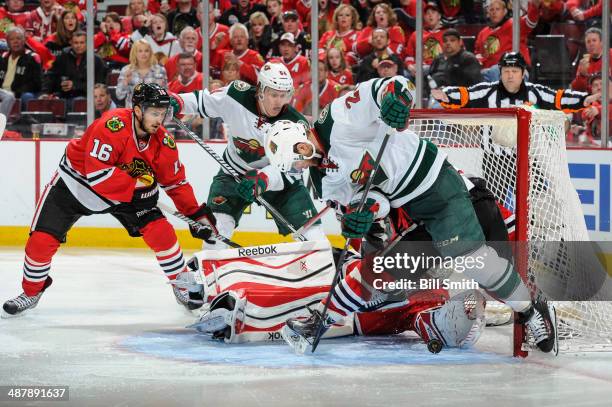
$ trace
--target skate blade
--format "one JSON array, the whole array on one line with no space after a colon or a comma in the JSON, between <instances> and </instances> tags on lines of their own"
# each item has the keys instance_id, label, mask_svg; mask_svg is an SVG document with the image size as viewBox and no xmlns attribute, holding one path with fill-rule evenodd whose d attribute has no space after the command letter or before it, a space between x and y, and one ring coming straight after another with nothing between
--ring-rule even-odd
<instances>
[{"instance_id":1,"label":"skate blade","mask_svg":"<svg viewBox=\"0 0 612 407\"><path fill-rule=\"evenodd\" d=\"M0 313L0 319L8 319L17 318L23 316L24 312L14 314L10 314L3 310Z\"/></svg>"},{"instance_id":2,"label":"skate blade","mask_svg":"<svg viewBox=\"0 0 612 407\"><path fill-rule=\"evenodd\" d=\"M555 356L558 356L559 352L559 347L558 326L558 322L557 318L556 309L554 306L551 306L549 310L554 330L554 342L552 352Z\"/></svg>"},{"instance_id":3,"label":"skate blade","mask_svg":"<svg viewBox=\"0 0 612 407\"><path fill-rule=\"evenodd\" d=\"M193 324L186 326L186 328L191 328L196 330L202 333L213 333L224 329L228 326L223 316L219 316L203 321L199 321Z\"/></svg>"},{"instance_id":4,"label":"skate blade","mask_svg":"<svg viewBox=\"0 0 612 407\"><path fill-rule=\"evenodd\" d=\"M294 331L286 325L281 329L281 336L289 346L293 349L296 354L303 355L308 351L310 354L312 351L312 344L306 339Z\"/></svg>"}]
</instances>

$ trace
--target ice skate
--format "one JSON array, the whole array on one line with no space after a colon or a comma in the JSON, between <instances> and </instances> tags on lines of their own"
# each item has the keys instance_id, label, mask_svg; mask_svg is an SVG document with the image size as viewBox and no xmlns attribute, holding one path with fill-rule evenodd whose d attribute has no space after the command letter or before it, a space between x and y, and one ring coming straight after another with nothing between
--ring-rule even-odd
<instances>
[{"instance_id":1,"label":"ice skate","mask_svg":"<svg viewBox=\"0 0 612 407\"><path fill-rule=\"evenodd\" d=\"M294 351L299 354L304 354L308 349L312 349L312 345L317 333L317 329L321 326L322 331L321 335L322 337L325 333L334 322L328 316L325 322L321 325L321 321L323 317L319 311L308 308L311 314L309 318L301 317L288 319L285 326L282 329L281 334L283 338Z\"/></svg>"},{"instance_id":2,"label":"ice skate","mask_svg":"<svg viewBox=\"0 0 612 407\"><path fill-rule=\"evenodd\" d=\"M557 355L558 351L557 322L555 306L550 305L543 301L537 301L529 311L519 315L519 322L524 323L533 337L536 345L542 352L549 353L553 350Z\"/></svg>"},{"instance_id":3,"label":"ice skate","mask_svg":"<svg viewBox=\"0 0 612 407\"><path fill-rule=\"evenodd\" d=\"M37 294L33 296L28 296L23 292L18 296L12 299L6 301L3 305L3 313L1 314L2 318L10 318L20 316L27 310L32 309L36 307L43 293L52 283L52 277L46 277L45 284L42 290Z\"/></svg>"}]
</instances>

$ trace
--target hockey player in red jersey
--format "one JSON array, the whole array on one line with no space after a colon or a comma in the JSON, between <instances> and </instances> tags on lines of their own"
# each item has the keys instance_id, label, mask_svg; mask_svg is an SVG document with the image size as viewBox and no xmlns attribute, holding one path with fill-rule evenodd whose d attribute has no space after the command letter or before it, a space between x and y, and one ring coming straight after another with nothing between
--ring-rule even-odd
<instances>
[{"instance_id":1,"label":"hockey player in red jersey","mask_svg":"<svg viewBox=\"0 0 612 407\"><path fill-rule=\"evenodd\" d=\"M215 220L209 208L198 204L191 186L186 180L185 169L179 158L175 141L162 125L170 104L168 93L158 85L141 83L135 87L132 101L133 109L112 109L91 124L83 136L70 142L56 172L45 189L37 205L25 251L22 286L23 293L3 304L4 316L15 316L36 306L42 294L53 283L49 274L52 258L74 223L81 217L101 213L109 213L118 219L132 237L142 237L148 246L154 251L158 261L167 278L172 281L185 269L185 263L174 229L156 206L160 185L173 201L179 211L192 219L209 224L211 228L191 229L192 236L206 240L211 236ZM188 292L173 286L173 291L179 303L191 309L196 308L199 302L190 300Z\"/></svg>"}]
</instances>

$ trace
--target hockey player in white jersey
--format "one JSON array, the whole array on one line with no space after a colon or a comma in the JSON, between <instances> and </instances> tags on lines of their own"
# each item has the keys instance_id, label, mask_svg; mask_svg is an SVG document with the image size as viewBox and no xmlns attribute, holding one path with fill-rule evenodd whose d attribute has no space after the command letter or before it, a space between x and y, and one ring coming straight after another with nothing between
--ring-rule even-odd
<instances>
[{"instance_id":1,"label":"hockey player in white jersey","mask_svg":"<svg viewBox=\"0 0 612 407\"><path fill-rule=\"evenodd\" d=\"M256 87L237 80L225 87L211 92L207 90L177 95L171 93L175 115L188 114L198 114L202 117L222 118L229 128L229 140L223 158L235 171L243 176L242 182L237 183L232 176L221 170L214 178L209 192L207 205L211 208L217 219L217 227L220 235L230 238L242 215L244 209L260 195L273 206L297 229L307 222L316 212L311 198L300 177L293 177L289 174L281 173L275 166L270 166L263 147L264 138L271 125L280 120L287 120L308 128L308 124L304 116L289 105L293 92L293 81L285 65L267 62L261 69ZM319 222L303 233L307 240L326 239ZM284 235L291 233L285 226L277 223L279 232ZM217 249L226 247L218 241L213 248Z\"/></svg>"},{"instance_id":2,"label":"hockey player in white jersey","mask_svg":"<svg viewBox=\"0 0 612 407\"><path fill-rule=\"evenodd\" d=\"M278 155L271 162L285 161L287 166L298 168L311 167L311 176L320 180L323 199L336 201L345 208L341 218L342 234L348 238L361 239L369 230L374 220L386 217L392 208L404 210L412 219L423 224L441 256L454 258L465 256L486 258L486 267L465 267L464 276L475 281L492 296L506 303L516 311L532 333L539 348L546 353L552 351L556 344L556 320L554 308L542 302L531 303L529 292L513 265L485 243L485 239L472 205L465 184L457 172L448 162L444 153L433 144L406 129L413 98L413 86L405 77L397 77L374 79L360 84L355 91L335 100L323 110L310 135L302 134L302 140L277 138L266 142L266 151L269 156ZM351 300L341 306L331 301L325 327L357 310L365 302L355 292L349 292ZM377 156L385 134L391 128L398 129L389 139L363 210L357 211L361 193L375 164L373 157ZM307 320L289 319L286 324L296 334L307 339L313 338L322 316L317 309ZM336 288L338 297L346 296L346 286L341 283ZM303 158L314 156L313 144L322 160ZM289 148L284 143L293 143Z\"/></svg>"}]
</instances>

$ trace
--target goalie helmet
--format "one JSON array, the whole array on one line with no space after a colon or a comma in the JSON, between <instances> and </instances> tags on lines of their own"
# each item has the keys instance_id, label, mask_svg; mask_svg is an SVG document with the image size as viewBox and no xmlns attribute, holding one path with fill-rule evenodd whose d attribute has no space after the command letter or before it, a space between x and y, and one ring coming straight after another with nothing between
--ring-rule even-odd
<instances>
[{"instance_id":1,"label":"goalie helmet","mask_svg":"<svg viewBox=\"0 0 612 407\"><path fill-rule=\"evenodd\" d=\"M311 159L315 156L315 146L308 139L305 128L302 124L292 122L288 120L279 120L272 125L266 134L265 145L265 153L271 164L275 166L282 172L288 172L294 169L294 164L299 161ZM313 154L309 156L305 156L297 152L296 147L298 143L305 143L311 145Z\"/></svg>"},{"instance_id":2,"label":"goalie helmet","mask_svg":"<svg viewBox=\"0 0 612 407\"><path fill-rule=\"evenodd\" d=\"M272 62L267 62L262 67L258 75L258 79L257 84L259 89L263 92L265 88L269 88L280 91L288 92L292 93L294 89L292 76L284 64Z\"/></svg>"}]
</instances>

